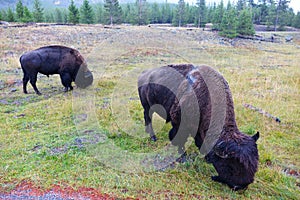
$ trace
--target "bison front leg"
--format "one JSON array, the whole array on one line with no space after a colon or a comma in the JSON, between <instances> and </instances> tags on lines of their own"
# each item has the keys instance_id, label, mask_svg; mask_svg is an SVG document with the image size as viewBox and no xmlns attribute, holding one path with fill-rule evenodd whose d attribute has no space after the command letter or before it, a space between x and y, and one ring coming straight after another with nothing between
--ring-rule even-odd
<instances>
[{"instance_id":1,"label":"bison front leg","mask_svg":"<svg viewBox=\"0 0 300 200\"><path fill-rule=\"evenodd\" d=\"M70 74L65 72L60 74L61 80L62 83L65 88L64 87L64 92L66 92L70 89L71 90L73 90L73 88L71 84L72 82L72 78Z\"/></svg>"},{"instance_id":2,"label":"bison front leg","mask_svg":"<svg viewBox=\"0 0 300 200\"><path fill-rule=\"evenodd\" d=\"M185 134L179 133L178 128L172 127L172 128L169 132L169 138L171 142L173 145L178 147L178 152L180 155L180 157L176 159L177 162L182 163L186 162L186 155L187 155L185 151L185 147L184 146L187 140L187 136Z\"/></svg>"}]
</instances>

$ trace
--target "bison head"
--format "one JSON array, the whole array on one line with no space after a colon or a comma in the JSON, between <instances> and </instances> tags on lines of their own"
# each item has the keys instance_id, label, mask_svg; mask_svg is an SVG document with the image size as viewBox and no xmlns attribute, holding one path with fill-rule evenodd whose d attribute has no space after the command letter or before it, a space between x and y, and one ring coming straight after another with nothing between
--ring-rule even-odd
<instances>
[{"instance_id":1,"label":"bison head","mask_svg":"<svg viewBox=\"0 0 300 200\"><path fill-rule=\"evenodd\" d=\"M75 84L80 88L85 88L93 83L93 76L91 71L85 69L87 68L83 67L80 67L77 73L75 80Z\"/></svg>"},{"instance_id":2,"label":"bison head","mask_svg":"<svg viewBox=\"0 0 300 200\"><path fill-rule=\"evenodd\" d=\"M217 142L213 149L204 157L208 163L212 163L218 174L218 176L213 176L212 180L220 182L226 184L235 191L238 190L247 188L248 185L253 182L255 173L257 170L259 155L258 157L258 152L256 142L259 137L259 131L253 136L251 137L241 133L237 136L220 138Z\"/></svg>"}]
</instances>

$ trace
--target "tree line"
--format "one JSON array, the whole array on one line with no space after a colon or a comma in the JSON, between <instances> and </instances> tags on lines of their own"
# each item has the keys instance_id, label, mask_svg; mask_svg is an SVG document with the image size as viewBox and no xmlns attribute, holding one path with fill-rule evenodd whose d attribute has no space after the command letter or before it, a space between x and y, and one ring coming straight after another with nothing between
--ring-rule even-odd
<instances>
[{"instance_id":1,"label":"tree line","mask_svg":"<svg viewBox=\"0 0 300 200\"><path fill-rule=\"evenodd\" d=\"M68 8L64 8L46 9L42 7L40 0L34 0L33 8L31 10L22 4L22 0L18 0L14 9L9 8L0 12L0 20L4 20L10 22L45 22L52 23L93 24L97 23L106 24L118 24L125 23L137 25L157 24L166 23L176 26L181 26L192 25L198 27L203 27L208 23L213 23L212 28L219 31L221 35L229 37L234 37L239 34L246 35L252 35L255 33L253 24L257 24L266 25L271 31L284 30L286 26L291 26L296 28L300 28L300 11L296 15L291 7L289 8L289 0L260 0L256 3L252 0L239 0L235 3L228 2L225 6L222 0L219 4L208 5L205 0L197 0L196 5L191 5L183 0L179 0L177 4L171 4L167 2L159 4L157 3L148 3L147 0L136 0L135 3L119 4L119 0L104 0L104 4L93 4L92 6L88 0L84 0L81 6L77 7L72 0Z\"/></svg>"}]
</instances>

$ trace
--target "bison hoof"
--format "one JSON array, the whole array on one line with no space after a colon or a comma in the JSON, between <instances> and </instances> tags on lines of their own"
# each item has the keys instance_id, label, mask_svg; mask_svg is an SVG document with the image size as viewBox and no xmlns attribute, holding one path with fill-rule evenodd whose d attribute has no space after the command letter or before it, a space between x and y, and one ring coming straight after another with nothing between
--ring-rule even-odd
<instances>
[{"instance_id":1,"label":"bison hoof","mask_svg":"<svg viewBox=\"0 0 300 200\"><path fill-rule=\"evenodd\" d=\"M42 95L42 93L38 92L35 93L38 95Z\"/></svg>"},{"instance_id":2,"label":"bison hoof","mask_svg":"<svg viewBox=\"0 0 300 200\"><path fill-rule=\"evenodd\" d=\"M186 153L183 153L180 157L176 159L176 162L180 163L184 163L188 161L187 160Z\"/></svg>"},{"instance_id":3,"label":"bison hoof","mask_svg":"<svg viewBox=\"0 0 300 200\"><path fill-rule=\"evenodd\" d=\"M150 137L151 141L156 142L157 141L157 137L154 135Z\"/></svg>"}]
</instances>

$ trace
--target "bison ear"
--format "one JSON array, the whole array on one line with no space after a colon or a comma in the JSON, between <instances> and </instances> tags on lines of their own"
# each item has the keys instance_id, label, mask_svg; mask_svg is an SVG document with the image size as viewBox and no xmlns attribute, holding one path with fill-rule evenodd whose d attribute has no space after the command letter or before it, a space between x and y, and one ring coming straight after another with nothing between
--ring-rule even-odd
<instances>
[{"instance_id":1,"label":"bison ear","mask_svg":"<svg viewBox=\"0 0 300 200\"><path fill-rule=\"evenodd\" d=\"M255 142L259 139L259 132L256 133L256 134L251 137L253 138Z\"/></svg>"},{"instance_id":2,"label":"bison ear","mask_svg":"<svg viewBox=\"0 0 300 200\"><path fill-rule=\"evenodd\" d=\"M214 148L214 151L217 156L224 159L229 157L228 151L225 149L227 149L226 146L227 146L226 142L222 141L218 143L217 143Z\"/></svg>"},{"instance_id":3,"label":"bison ear","mask_svg":"<svg viewBox=\"0 0 300 200\"><path fill-rule=\"evenodd\" d=\"M70 51L70 54L74 54L74 50L72 48Z\"/></svg>"}]
</instances>

